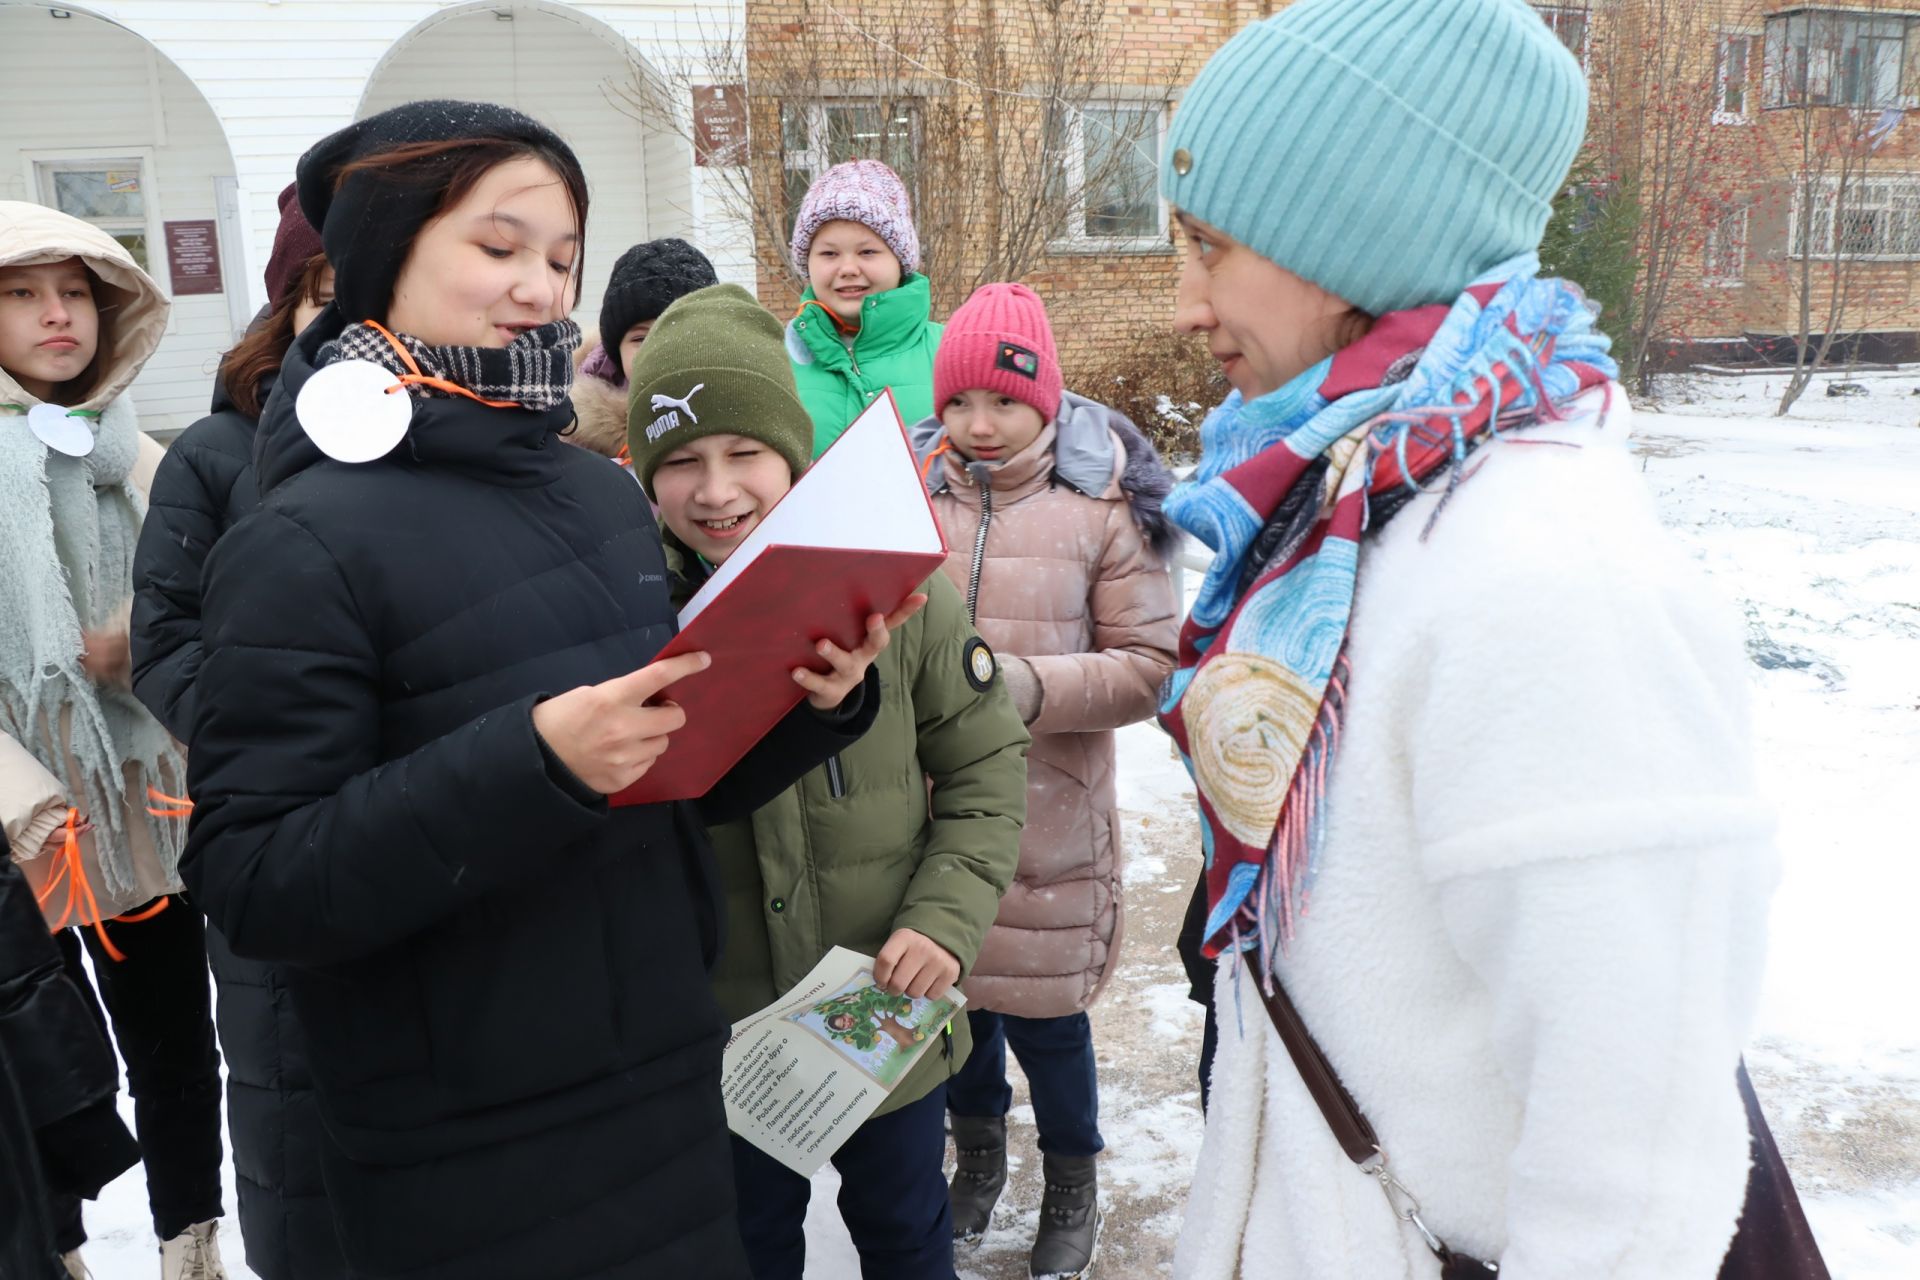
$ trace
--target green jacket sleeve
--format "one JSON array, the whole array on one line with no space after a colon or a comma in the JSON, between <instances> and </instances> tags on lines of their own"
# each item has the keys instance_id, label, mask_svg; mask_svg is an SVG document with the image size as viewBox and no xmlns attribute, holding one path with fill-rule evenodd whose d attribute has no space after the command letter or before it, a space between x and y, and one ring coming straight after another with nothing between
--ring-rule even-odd
<instances>
[{"instance_id":1,"label":"green jacket sleeve","mask_svg":"<svg viewBox=\"0 0 1920 1280\"><path fill-rule=\"evenodd\" d=\"M919 759L930 783L930 837L893 925L922 933L958 957L963 979L970 970L1019 864L1020 832L1025 820L1029 737L996 670L985 690L976 688L968 673L977 637L958 591L943 573L935 573L924 589L930 597L922 615L921 650L911 676Z\"/></svg>"}]
</instances>

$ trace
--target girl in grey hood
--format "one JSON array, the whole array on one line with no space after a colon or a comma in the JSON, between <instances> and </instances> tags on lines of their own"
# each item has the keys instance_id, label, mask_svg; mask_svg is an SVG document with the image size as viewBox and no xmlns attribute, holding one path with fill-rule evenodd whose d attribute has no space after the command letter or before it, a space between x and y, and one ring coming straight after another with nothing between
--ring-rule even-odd
<instances>
[{"instance_id":1,"label":"girl in grey hood","mask_svg":"<svg viewBox=\"0 0 1920 1280\"><path fill-rule=\"evenodd\" d=\"M128 631L133 556L159 447L141 432L127 389L162 337L169 304L121 245L94 227L38 205L0 201L0 818L78 988L93 995L79 956L84 939L121 1053L127 1062L164 1280L224 1279L214 1234L221 1213L219 1081L200 916L172 899L185 832L184 760L177 743L131 694ZM59 1197L51 1207L59 1245L71 1275L87 1275L78 1251L85 1238L78 1199Z\"/></svg>"}]
</instances>

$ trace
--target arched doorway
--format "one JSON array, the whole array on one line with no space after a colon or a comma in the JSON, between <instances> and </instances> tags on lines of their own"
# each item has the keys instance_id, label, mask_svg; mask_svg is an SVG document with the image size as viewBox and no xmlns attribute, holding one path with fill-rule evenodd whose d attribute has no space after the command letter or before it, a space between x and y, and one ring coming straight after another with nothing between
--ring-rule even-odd
<instances>
[{"instance_id":1,"label":"arched doorway","mask_svg":"<svg viewBox=\"0 0 1920 1280\"><path fill-rule=\"evenodd\" d=\"M199 88L169 59L140 35L81 10L0 1L0 47L7 53L7 90L0 94L0 198L45 204L95 223L126 245L174 302L165 337L132 389L144 429L165 439L207 412L217 361L249 318L245 261L239 229L234 162L224 130Z\"/></svg>"},{"instance_id":2,"label":"arched doorway","mask_svg":"<svg viewBox=\"0 0 1920 1280\"><path fill-rule=\"evenodd\" d=\"M527 112L560 133L577 152L587 175L591 202L589 236L577 319L591 327L614 259L634 242L669 235L691 235L692 160L689 146L669 129L638 121L609 101L620 85L649 72L619 33L578 11L561 6L526 2L461 6L425 20L394 45L370 78L357 115L358 119L412 99L443 98L500 102Z\"/></svg>"}]
</instances>

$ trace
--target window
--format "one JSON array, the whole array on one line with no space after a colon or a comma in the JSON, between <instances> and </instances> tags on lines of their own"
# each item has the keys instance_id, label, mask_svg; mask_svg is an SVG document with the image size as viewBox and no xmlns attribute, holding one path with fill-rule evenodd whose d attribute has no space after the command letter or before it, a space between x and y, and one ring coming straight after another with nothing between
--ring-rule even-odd
<instances>
[{"instance_id":1,"label":"window","mask_svg":"<svg viewBox=\"0 0 1920 1280\"><path fill-rule=\"evenodd\" d=\"M1854 178L1843 183L1834 177L1815 184L1810 210L1804 185L1796 192L1791 244L1795 257L1920 260L1920 174Z\"/></svg>"},{"instance_id":2,"label":"window","mask_svg":"<svg viewBox=\"0 0 1920 1280\"><path fill-rule=\"evenodd\" d=\"M1714 118L1716 123L1743 123L1752 120L1754 74L1761 43L1759 37L1741 32L1721 35L1719 49Z\"/></svg>"},{"instance_id":3,"label":"window","mask_svg":"<svg viewBox=\"0 0 1920 1280\"><path fill-rule=\"evenodd\" d=\"M1065 161L1048 185L1049 203L1065 202L1069 211L1057 246L1165 248L1167 233L1166 209L1158 194L1158 172L1166 112L1163 103L1092 103L1079 110L1058 112L1047 123L1053 142L1046 150Z\"/></svg>"},{"instance_id":4,"label":"window","mask_svg":"<svg viewBox=\"0 0 1920 1280\"><path fill-rule=\"evenodd\" d=\"M1707 231L1704 259L1704 277L1710 284L1743 284L1746 271L1750 206L1743 204L1723 203L1712 210Z\"/></svg>"},{"instance_id":5,"label":"window","mask_svg":"<svg viewBox=\"0 0 1920 1280\"><path fill-rule=\"evenodd\" d=\"M807 190L815 180L833 166L853 159L879 159L898 173L917 203L916 164L919 136L918 109L911 103L850 100L782 104L782 144L785 187L785 221L789 235Z\"/></svg>"},{"instance_id":6,"label":"window","mask_svg":"<svg viewBox=\"0 0 1920 1280\"><path fill-rule=\"evenodd\" d=\"M144 161L138 157L98 159L61 159L36 161L34 165L42 203L98 227L123 245L144 271L150 267L147 185Z\"/></svg>"},{"instance_id":7,"label":"window","mask_svg":"<svg viewBox=\"0 0 1920 1280\"><path fill-rule=\"evenodd\" d=\"M1879 16L1844 10L1803 9L1767 17L1765 40L1766 105L1770 107L1809 106L1901 108L1917 105L1913 58L1920 53L1920 16Z\"/></svg>"},{"instance_id":8,"label":"window","mask_svg":"<svg viewBox=\"0 0 1920 1280\"><path fill-rule=\"evenodd\" d=\"M1535 5L1536 9L1543 20L1562 42L1584 65L1587 59L1590 19L1590 13L1587 4L1575 5Z\"/></svg>"}]
</instances>

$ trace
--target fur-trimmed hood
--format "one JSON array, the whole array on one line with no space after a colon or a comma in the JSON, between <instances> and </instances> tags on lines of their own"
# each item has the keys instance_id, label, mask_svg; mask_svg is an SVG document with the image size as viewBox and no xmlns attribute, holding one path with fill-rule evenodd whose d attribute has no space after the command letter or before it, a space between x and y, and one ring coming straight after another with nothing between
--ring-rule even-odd
<instances>
[{"instance_id":1,"label":"fur-trimmed hood","mask_svg":"<svg viewBox=\"0 0 1920 1280\"><path fill-rule=\"evenodd\" d=\"M600 347L597 330L584 331L582 342L574 353L575 376L572 398L576 419L575 428L562 434L562 439L610 458L616 458L627 444L628 392L599 377L583 372L582 368Z\"/></svg>"}]
</instances>

